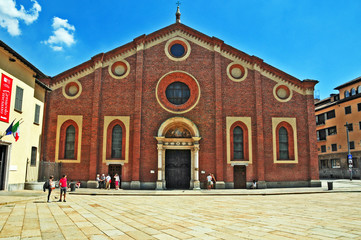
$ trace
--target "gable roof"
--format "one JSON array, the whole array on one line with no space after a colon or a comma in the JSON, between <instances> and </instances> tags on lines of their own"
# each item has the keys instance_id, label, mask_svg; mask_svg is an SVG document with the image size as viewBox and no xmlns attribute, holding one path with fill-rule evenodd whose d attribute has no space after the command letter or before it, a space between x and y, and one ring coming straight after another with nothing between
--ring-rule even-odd
<instances>
[{"instance_id":1,"label":"gable roof","mask_svg":"<svg viewBox=\"0 0 361 240\"><path fill-rule=\"evenodd\" d=\"M54 87L57 88L58 80L62 82L68 80L74 76L78 76L78 77L93 71L100 61L102 66L106 66L114 59L121 56L123 59L137 53L137 47L141 46L146 49L165 41L176 36L180 36L210 50L220 52L221 55L234 61L239 61L245 64L249 68L254 69L257 64L257 70L263 71L265 76L278 79L282 82L286 81L294 86L300 92L304 92L305 88L313 90L314 85L319 81L309 79L302 81L266 63L260 58L246 54L246 53L226 44L221 40L215 37L211 37L181 23L177 22L154 32L148 35L142 35L134 39L133 41L109 51L105 53L101 53L93 57L88 61L53 77L54 81Z\"/></svg>"}]
</instances>

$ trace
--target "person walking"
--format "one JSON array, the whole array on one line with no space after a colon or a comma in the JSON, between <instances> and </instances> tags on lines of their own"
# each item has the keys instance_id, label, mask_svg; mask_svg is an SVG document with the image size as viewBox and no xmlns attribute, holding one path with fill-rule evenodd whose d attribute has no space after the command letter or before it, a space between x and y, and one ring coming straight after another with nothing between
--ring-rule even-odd
<instances>
[{"instance_id":1,"label":"person walking","mask_svg":"<svg viewBox=\"0 0 361 240\"><path fill-rule=\"evenodd\" d=\"M101 187L101 183L100 174L97 174L96 179L96 180L98 183L98 187L96 188L100 189Z\"/></svg>"},{"instance_id":2,"label":"person walking","mask_svg":"<svg viewBox=\"0 0 361 240\"><path fill-rule=\"evenodd\" d=\"M53 189L55 189L55 183L53 181L54 177L51 175L48 180L44 183L43 187L43 191L45 192L47 188L48 192L47 201L48 203L52 202L50 200L50 196Z\"/></svg>"},{"instance_id":3,"label":"person walking","mask_svg":"<svg viewBox=\"0 0 361 240\"><path fill-rule=\"evenodd\" d=\"M106 186L105 182L106 184L106 179L105 174L102 174L101 179L101 187L99 188L105 188Z\"/></svg>"},{"instance_id":4,"label":"person walking","mask_svg":"<svg viewBox=\"0 0 361 240\"><path fill-rule=\"evenodd\" d=\"M60 198L58 202L61 202L62 200L62 195L64 195L64 199L63 202L66 202L66 198L67 184L67 179L66 177L68 176L64 175L63 176L59 181L60 191Z\"/></svg>"},{"instance_id":5,"label":"person walking","mask_svg":"<svg viewBox=\"0 0 361 240\"><path fill-rule=\"evenodd\" d=\"M210 172L209 175L207 177L207 189L210 190L212 186L212 182L213 184L212 179L212 175Z\"/></svg>"},{"instance_id":6,"label":"person walking","mask_svg":"<svg viewBox=\"0 0 361 240\"><path fill-rule=\"evenodd\" d=\"M106 189L109 190L110 190L111 178L109 174L108 174L106 178Z\"/></svg>"},{"instance_id":7,"label":"person walking","mask_svg":"<svg viewBox=\"0 0 361 240\"><path fill-rule=\"evenodd\" d=\"M114 177L115 181L115 189L118 190L119 190L119 186L120 178L118 174L116 173Z\"/></svg>"}]
</instances>

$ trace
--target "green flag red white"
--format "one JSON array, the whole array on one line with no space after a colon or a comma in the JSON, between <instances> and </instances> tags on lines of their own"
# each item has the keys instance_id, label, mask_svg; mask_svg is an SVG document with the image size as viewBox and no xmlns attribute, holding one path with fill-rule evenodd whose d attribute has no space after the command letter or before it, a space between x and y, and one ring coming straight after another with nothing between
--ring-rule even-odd
<instances>
[{"instance_id":1,"label":"green flag red white","mask_svg":"<svg viewBox=\"0 0 361 240\"><path fill-rule=\"evenodd\" d=\"M15 124L14 124L11 130L15 139L16 142L19 138L19 130L20 120Z\"/></svg>"}]
</instances>

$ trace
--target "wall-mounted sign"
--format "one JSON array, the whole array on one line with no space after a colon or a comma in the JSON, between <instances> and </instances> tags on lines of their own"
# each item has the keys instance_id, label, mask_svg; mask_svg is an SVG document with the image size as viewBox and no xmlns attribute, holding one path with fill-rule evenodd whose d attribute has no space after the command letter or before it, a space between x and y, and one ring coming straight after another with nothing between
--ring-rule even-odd
<instances>
[{"instance_id":1,"label":"wall-mounted sign","mask_svg":"<svg viewBox=\"0 0 361 240\"><path fill-rule=\"evenodd\" d=\"M10 109L11 99L12 87L13 79L12 79L7 76L3 74L2 74L1 78L0 93L0 121L7 122L5 123L9 123L9 119Z\"/></svg>"}]
</instances>

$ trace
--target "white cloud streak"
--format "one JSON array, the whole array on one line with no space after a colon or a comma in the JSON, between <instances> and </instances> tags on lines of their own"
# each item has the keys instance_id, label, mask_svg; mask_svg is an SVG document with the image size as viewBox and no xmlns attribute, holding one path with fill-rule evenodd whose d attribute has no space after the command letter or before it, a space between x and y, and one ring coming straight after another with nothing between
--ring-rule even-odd
<instances>
[{"instance_id":1,"label":"white cloud streak","mask_svg":"<svg viewBox=\"0 0 361 240\"><path fill-rule=\"evenodd\" d=\"M32 23L37 20L39 16L39 12L41 11L41 7L36 0L29 0L34 3L30 10L26 10L22 4L19 10L16 6L16 0L0 0L0 27L7 29L8 33L13 36L17 36L21 34L21 31L19 25L19 21L24 21L28 25Z\"/></svg>"},{"instance_id":2,"label":"white cloud streak","mask_svg":"<svg viewBox=\"0 0 361 240\"><path fill-rule=\"evenodd\" d=\"M62 19L58 17L54 17L52 26L53 28L53 35L50 36L48 40L44 41L41 42L48 45L55 51L62 51L64 46L65 46L69 47L76 43L75 42L74 36L75 28L73 25L69 24L67 19Z\"/></svg>"}]
</instances>

